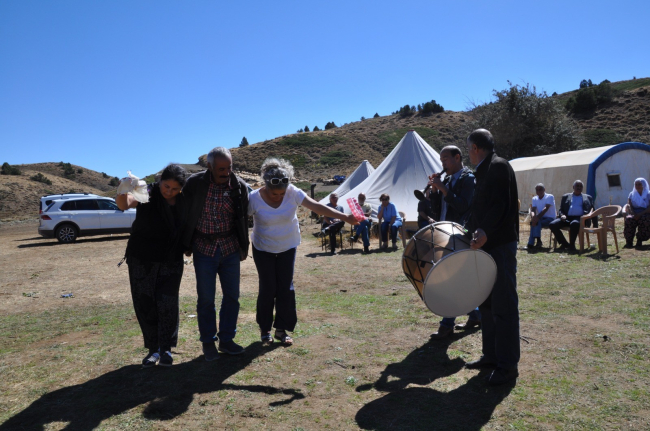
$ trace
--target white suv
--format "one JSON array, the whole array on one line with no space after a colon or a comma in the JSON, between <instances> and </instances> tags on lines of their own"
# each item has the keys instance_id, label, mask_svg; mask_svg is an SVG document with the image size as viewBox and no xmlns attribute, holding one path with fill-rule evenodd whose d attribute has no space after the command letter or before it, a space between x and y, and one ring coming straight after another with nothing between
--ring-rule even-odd
<instances>
[{"instance_id":1,"label":"white suv","mask_svg":"<svg viewBox=\"0 0 650 431\"><path fill-rule=\"evenodd\" d=\"M46 195L41 197L40 201L39 214L41 214L46 210L49 205L51 205L54 200L79 198L88 197L98 198L99 196L95 194L87 193L66 193L64 194L60 194Z\"/></svg>"},{"instance_id":2,"label":"white suv","mask_svg":"<svg viewBox=\"0 0 650 431\"><path fill-rule=\"evenodd\" d=\"M74 198L53 200L49 205L40 215L38 233L42 236L48 238L55 237L60 243L71 243L81 236L87 236L117 233L130 233L136 214L136 209L131 209L124 211L119 210L114 199L96 196L85 196Z\"/></svg>"}]
</instances>

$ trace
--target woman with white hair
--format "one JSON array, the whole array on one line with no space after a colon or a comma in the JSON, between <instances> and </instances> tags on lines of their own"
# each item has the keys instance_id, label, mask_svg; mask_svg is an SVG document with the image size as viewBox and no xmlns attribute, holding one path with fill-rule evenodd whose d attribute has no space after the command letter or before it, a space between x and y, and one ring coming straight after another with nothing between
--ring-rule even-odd
<instances>
[{"instance_id":1,"label":"woman with white hair","mask_svg":"<svg viewBox=\"0 0 650 431\"><path fill-rule=\"evenodd\" d=\"M297 320L295 296L293 278L296 250L301 241L299 223L296 213L297 207L301 205L316 213L355 225L359 223L354 216L345 214L313 200L303 191L291 184L294 173L293 166L286 160L274 158L267 158L262 165L260 172L265 185L250 194L248 213L255 220L251 237L253 248L253 256L259 277L259 292L257 302L256 321L260 327L262 343L267 346L272 344L271 328L275 327L275 337L285 346L293 344L293 340L286 332L294 330Z\"/></svg>"},{"instance_id":2,"label":"woman with white hair","mask_svg":"<svg viewBox=\"0 0 650 431\"><path fill-rule=\"evenodd\" d=\"M649 186L647 180L643 178L637 178L634 183L634 187L629 195L627 204L625 208L626 216L625 220L624 235L626 242L626 248L632 248L635 234L637 238L636 248L640 248L643 241L650 239L650 201Z\"/></svg>"}]
</instances>

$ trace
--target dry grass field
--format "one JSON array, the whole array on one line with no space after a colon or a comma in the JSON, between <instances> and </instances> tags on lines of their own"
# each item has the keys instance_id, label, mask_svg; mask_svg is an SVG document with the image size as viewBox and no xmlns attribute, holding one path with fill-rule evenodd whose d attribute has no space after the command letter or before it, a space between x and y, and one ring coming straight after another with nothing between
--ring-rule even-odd
<instances>
[{"instance_id":1,"label":"dry grass field","mask_svg":"<svg viewBox=\"0 0 650 431\"><path fill-rule=\"evenodd\" d=\"M139 364L145 353L131 304L126 267L116 267L125 250L127 235L83 238L66 246L38 237L35 222L0 226L0 430L43 430L128 429L157 430L214 429L280 429L284 430L367 429L477 430L482 429L650 429L648 352L650 344L650 248L625 250L605 258L593 250L581 255L548 251L518 254L518 282L520 297L522 357L517 385L488 389L483 380L485 373L465 369L462 364L480 356L480 331L457 332L445 341L430 341L439 319L426 309L400 269L401 250L362 255L359 245L334 257L322 252L314 233L317 226L304 221L303 243L298 250L295 281L299 317L294 346L262 348L255 319L257 275L251 258L242 265L241 304L237 341L248 349L242 356L204 362L198 340L193 267L188 265L182 281L180 337L172 368L142 369Z\"/></svg>"}]
</instances>

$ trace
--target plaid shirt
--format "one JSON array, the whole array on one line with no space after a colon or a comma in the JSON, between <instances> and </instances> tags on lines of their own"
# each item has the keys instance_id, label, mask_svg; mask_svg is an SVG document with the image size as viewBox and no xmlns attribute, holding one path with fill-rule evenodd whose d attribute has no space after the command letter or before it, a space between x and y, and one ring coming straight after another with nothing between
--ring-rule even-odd
<instances>
[{"instance_id":1,"label":"plaid shirt","mask_svg":"<svg viewBox=\"0 0 650 431\"><path fill-rule=\"evenodd\" d=\"M225 232L233 233L227 237L214 239L202 238L195 234L194 243L200 253L213 257L216 253L217 249L221 248L221 256L227 256L239 250L239 245L236 234L235 227L235 209L231 194L231 189L228 183L221 185L216 184L211 177L211 179L202 214L199 218L196 228L199 232L210 234Z\"/></svg>"}]
</instances>

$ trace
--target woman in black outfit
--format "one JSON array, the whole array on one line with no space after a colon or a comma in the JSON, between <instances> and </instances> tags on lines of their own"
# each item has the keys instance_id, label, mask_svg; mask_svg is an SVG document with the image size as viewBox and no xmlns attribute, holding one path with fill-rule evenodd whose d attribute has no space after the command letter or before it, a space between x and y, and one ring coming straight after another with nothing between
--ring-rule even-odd
<instances>
[{"instance_id":1,"label":"woman in black outfit","mask_svg":"<svg viewBox=\"0 0 650 431\"><path fill-rule=\"evenodd\" d=\"M126 261L128 265L131 290L135 312L143 334L144 346L150 350L142 362L144 368L155 366L158 362L161 366L171 366L173 361L171 350L177 343L179 320L179 291L184 265L181 238L186 219L186 205L181 191L186 179L186 171L178 165L170 164L163 171L159 181L152 186L149 192L149 203L140 203L130 194L120 194L115 198L119 209L136 208L136 217L125 254Z\"/></svg>"}]
</instances>

